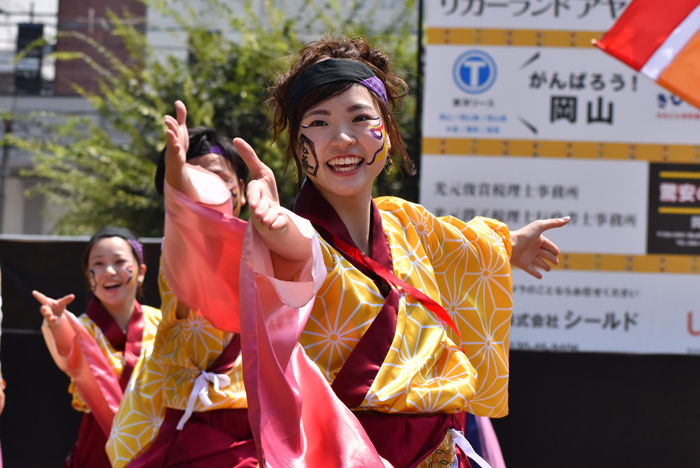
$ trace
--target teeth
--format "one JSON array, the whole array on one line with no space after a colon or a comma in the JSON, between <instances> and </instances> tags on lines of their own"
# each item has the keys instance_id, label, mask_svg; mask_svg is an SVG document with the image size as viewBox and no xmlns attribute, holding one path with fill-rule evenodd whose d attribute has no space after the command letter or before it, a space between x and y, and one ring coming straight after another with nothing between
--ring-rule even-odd
<instances>
[{"instance_id":1,"label":"teeth","mask_svg":"<svg viewBox=\"0 0 700 468\"><path fill-rule=\"evenodd\" d=\"M357 166L357 165L361 163L363 159L359 157L340 157L328 162L328 163L333 169L339 172L346 172L354 170Z\"/></svg>"}]
</instances>

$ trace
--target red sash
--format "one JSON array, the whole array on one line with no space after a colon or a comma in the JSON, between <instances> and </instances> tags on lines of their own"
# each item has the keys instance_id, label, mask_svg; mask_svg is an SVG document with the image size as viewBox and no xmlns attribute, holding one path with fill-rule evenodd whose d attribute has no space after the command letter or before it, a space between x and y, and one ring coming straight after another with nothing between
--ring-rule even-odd
<instances>
[{"instance_id":1,"label":"red sash","mask_svg":"<svg viewBox=\"0 0 700 468\"><path fill-rule=\"evenodd\" d=\"M384 305L366 332L360 339L336 377L331 387L342 402L352 409L361 405L388 353L395 334L400 296L398 292L398 287L410 294L449 325L457 331L453 321L441 306L425 294L396 277L393 273L393 264L389 244L383 229L381 215L373 200L371 218L371 244L372 258L367 257L357 247L341 219L335 210L307 179L295 203L295 212L311 222L321 237L343 255L345 259L372 281L385 297ZM455 414L410 415L357 411L356 415L380 455L397 467L414 467L432 453L441 443L448 429L464 426ZM459 467L470 467L466 457L459 455Z\"/></svg>"},{"instance_id":2,"label":"red sash","mask_svg":"<svg viewBox=\"0 0 700 468\"><path fill-rule=\"evenodd\" d=\"M398 287L410 294L454 329L458 331L451 318L439 304L425 294L396 277L393 273L393 264L389 244L383 229L381 214L373 200L371 218L371 242L372 258L367 257L357 247L341 219L335 210L307 179L295 203L295 212L311 222L321 237L342 254L344 258L373 282L385 297L385 303L375 319L355 347L333 382L332 388L341 401L351 408L357 407L361 405L389 351L396 331L396 321L399 305Z\"/></svg>"},{"instance_id":3,"label":"red sash","mask_svg":"<svg viewBox=\"0 0 700 468\"><path fill-rule=\"evenodd\" d=\"M128 325L127 333L124 333L113 318L96 297L93 298L88 305L86 312L88 316L101 330L114 349L124 354L125 361L122 373L119 382L121 389L125 389L140 355L142 344L144 325L144 319L141 305L136 301L134 301L134 310Z\"/></svg>"}]
</instances>

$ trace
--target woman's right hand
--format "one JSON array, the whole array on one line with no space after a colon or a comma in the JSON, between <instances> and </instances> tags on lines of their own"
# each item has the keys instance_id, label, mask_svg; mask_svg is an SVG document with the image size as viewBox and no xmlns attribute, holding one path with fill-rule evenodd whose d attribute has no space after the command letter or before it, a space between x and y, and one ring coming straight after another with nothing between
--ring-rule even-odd
<instances>
[{"instance_id":1,"label":"woman's right hand","mask_svg":"<svg viewBox=\"0 0 700 468\"><path fill-rule=\"evenodd\" d=\"M289 225L290 221L280 206L278 193L274 174L272 170L261 161L251 146L244 139L236 138L232 141L250 171L250 179L246 188L246 196L251 214L250 219L261 234L265 237L268 230L272 232L284 230Z\"/></svg>"},{"instance_id":2,"label":"woman's right hand","mask_svg":"<svg viewBox=\"0 0 700 468\"><path fill-rule=\"evenodd\" d=\"M175 102L177 119L169 115L164 116L164 122L167 127L167 143L165 155L166 170L165 177L168 184L179 191L191 197L190 189L191 183L185 167L186 161L186 156L189 146L189 135L186 123L187 111L183 102L179 100Z\"/></svg>"},{"instance_id":3,"label":"woman's right hand","mask_svg":"<svg viewBox=\"0 0 700 468\"><path fill-rule=\"evenodd\" d=\"M71 303L76 297L72 294L67 295L57 300L48 297L35 290L31 293L37 301L41 303L40 311L47 322L51 325L55 324L60 318L65 311L67 305Z\"/></svg>"},{"instance_id":4,"label":"woman's right hand","mask_svg":"<svg viewBox=\"0 0 700 468\"><path fill-rule=\"evenodd\" d=\"M250 220L262 238L263 243L273 252L271 256L276 278L283 280L291 280L299 270L303 264L312 254L312 246L311 239L303 236L297 227L287 215L280 204L276 183L273 171L260 160L251 146L240 137L233 140L236 148L250 171L250 179L246 189L246 196L250 210Z\"/></svg>"}]
</instances>

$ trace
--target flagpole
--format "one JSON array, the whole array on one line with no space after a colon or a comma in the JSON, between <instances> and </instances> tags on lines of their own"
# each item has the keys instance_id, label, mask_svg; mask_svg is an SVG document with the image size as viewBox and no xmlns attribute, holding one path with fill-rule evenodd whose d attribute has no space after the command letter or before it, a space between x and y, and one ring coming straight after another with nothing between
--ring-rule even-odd
<instances>
[{"instance_id":1,"label":"flagpole","mask_svg":"<svg viewBox=\"0 0 700 468\"><path fill-rule=\"evenodd\" d=\"M416 104L414 136L414 145L415 151L414 162L417 173L416 177L420 176L419 175L421 163L422 143L422 127L423 95L422 83L423 73L423 58L424 54L423 37L423 9L424 7L423 0L418 0L418 23L417 46L416 89ZM418 201L418 183L415 184L416 189L413 200Z\"/></svg>"}]
</instances>

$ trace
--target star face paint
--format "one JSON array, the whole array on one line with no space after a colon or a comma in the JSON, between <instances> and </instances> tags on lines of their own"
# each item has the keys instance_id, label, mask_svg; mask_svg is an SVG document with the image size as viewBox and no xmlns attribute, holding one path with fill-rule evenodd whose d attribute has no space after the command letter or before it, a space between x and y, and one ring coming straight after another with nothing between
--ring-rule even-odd
<instances>
[{"instance_id":1,"label":"star face paint","mask_svg":"<svg viewBox=\"0 0 700 468\"><path fill-rule=\"evenodd\" d=\"M299 146L301 154L301 163L303 168L307 175L315 177L318 171L319 165L314 143L302 133L300 136Z\"/></svg>"},{"instance_id":2,"label":"star face paint","mask_svg":"<svg viewBox=\"0 0 700 468\"><path fill-rule=\"evenodd\" d=\"M374 154L371 160L367 162L367 165L372 165L377 161L381 161L385 159L388 153L388 146L386 140L386 135L383 123L379 123L378 125L370 126L369 130L372 137L381 142L381 146Z\"/></svg>"}]
</instances>

